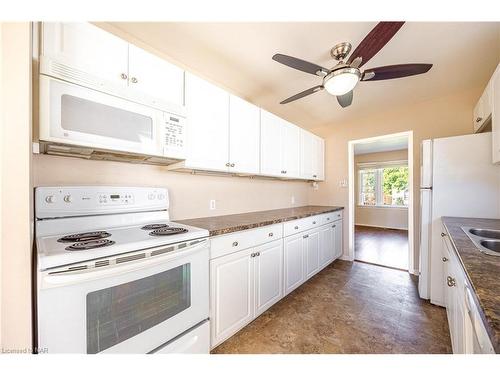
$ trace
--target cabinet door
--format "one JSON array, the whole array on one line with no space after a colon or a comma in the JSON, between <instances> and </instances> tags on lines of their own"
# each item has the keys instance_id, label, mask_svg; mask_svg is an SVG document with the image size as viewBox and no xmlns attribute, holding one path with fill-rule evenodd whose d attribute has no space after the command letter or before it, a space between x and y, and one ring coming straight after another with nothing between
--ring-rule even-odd
<instances>
[{"instance_id":1,"label":"cabinet door","mask_svg":"<svg viewBox=\"0 0 500 375\"><path fill-rule=\"evenodd\" d=\"M260 148L260 112L259 108L235 96L230 95L229 130L229 153L230 171L240 173L259 174Z\"/></svg>"},{"instance_id":2,"label":"cabinet door","mask_svg":"<svg viewBox=\"0 0 500 375\"><path fill-rule=\"evenodd\" d=\"M335 222L332 226L332 228L334 232L334 254L333 259L337 259L341 257L343 253L343 224L342 220L340 220Z\"/></svg>"},{"instance_id":3,"label":"cabinet door","mask_svg":"<svg viewBox=\"0 0 500 375\"><path fill-rule=\"evenodd\" d=\"M261 146L260 171L262 175L282 177L284 176L282 165L282 144L281 140L282 132L282 120L278 117L266 111L261 110Z\"/></svg>"},{"instance_id":4,"label":"cabinet door","mask_svg":"<svg viewBox=\"0 0 500 375\"><path fill-rule=\"evenodd\" d=\"M178 67L157 56L143 50L133 45L129 45L129 87L140 92L152 97L152 101L157 104L170 103L180 106L184 105L184 71Z\"/></svg>"},{"instance_id":5,"label":"cabinet door","mask_svg":"<svg viewBox=\"0 0 500 375\"><path fill-rule=\"evenodd\" d=\"M299 178L300 174L300 138L299 127L298 127L281 119L282 125L281 124L282 158L282 168L284 171L284 176L287 178Z\"/></svg>"},{"instance_id":6,"label":"cabinet door","mask_svg":"<svg viewBox=\"0 0 500 375\"><path fill-rule=\"evenodd\" d=\"M318 272L319 268L319 254L320 234L319 230L311 233L309 233L303 236L304 240L305 263L306 269L306 279L308 279Z\"/></svg>"},{"instance_id":7,"label":"cabinet door","mask_svg":"<svg viewBox=\"0 0 500 375\"><path fill-rule=\"evenodd\" d=\"M312 134L304 130L300 130L300 177L306 179L313 179L314 171L314 164L317 162L314 151L314 146L315 140Z\"/></svg>"},{"instance_id":8,"label":"cabinet door","mask_svg":"<svg viewBox=\"0 0 500 375\"><path fill-rule=\"evenodd\" d=\"M211 314L212 347L223 341L232 335L252 320L254 312L253 289L253 266L252 248L215 259L210 262L211 304L210 308Z\"/></svg>"},{"instance_id":9,"label":"cabinet door","mask_svg":"<svg viewBox=\"0 0 500 375\"><path fill-rule=\"evenodd\" d=\"M281 299L283 295L283 242L279 240L261 246L254 249L254 253L258 255L254 257L255 307L255 316L259 315Z\"/></svg>"},{"instance_id":10,"label":"cabinet door","mask_svg":"<svg viewBox=\"0 0 500 375\"><path fill-rule=\"evenodd\" d=\"M500 64L496 70L493 77L491 82L492 88L491 92L492 114L492 157L493 163L500 163Z\"/></svg>"},{"instance_id":11,"label":"cabinet door","mask_svg":"<svg viewBox=\"0 0 500 375\"><path fill-rule=\"evenodd\" d=\"M48 69L44 73L52 75L78 83L94 86L105 86L109 84L126 88L128 72L128 43L121 39L89 23L49 23L43 23L43 32L42 55L53 61L42 69Z\"/></svg>"},{"instance_id":12,"label":"cabinet door","mask_svg":"<svg viewBox=\"0 0 500 375\"><path fill-rule=\"evenodd\" d=\"M186 73L185 99L188 112L188 156L186 162L187 167L195 169L221 171L228 171L227 165L229 156L228 152L229 144L229 94L223 90L191 74Z\"/></svg>"},{"instance_id":13,"label":"cabinet door","mask_svg":"<svg viewBox=\"0 0 500 375\"><path fill-rule=\"evenodd\" d=\"M285 295L289 294L292 291L299 286L305 281L304 272L303 238L302 234L295 235L285 238L284 243L284 269L285 291Z\"/></svg>"},{"instance_id":14,"label":"cabinet door","mask_svg":"<svg viewBox=\"0 0 500 375\"><path fill-rule=\"evenodd\" d=\"M320 227L320 232L319 265L320 268L324 268L329 263L333 260L334 256L335 249L334 244L334 229L331 224Z\"/></svg>"},{"instance_id":15,"label":"cabinet door","mask_svg":"<svg viewBox=\"0 0 500 375\"><path fill-rule=\"evenodd\" d=\"M325 159L324 152L325 152L324 145L325 142L322 138L315 136L314 153L315 157L315 161L313 171L313 179L318 180L324 180L325 176L324 169L324 157Z\"/></svg>"}]
</instances>

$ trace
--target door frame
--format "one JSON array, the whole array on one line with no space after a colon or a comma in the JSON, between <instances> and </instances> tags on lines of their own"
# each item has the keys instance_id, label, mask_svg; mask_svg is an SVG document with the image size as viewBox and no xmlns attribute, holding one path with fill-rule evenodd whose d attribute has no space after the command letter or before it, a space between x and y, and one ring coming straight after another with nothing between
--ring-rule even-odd
<instances>
[{"instance_id":1,"label":"door frame","mask_svg":"<svg viewBox=\"0 0 500 375\"><path fill-rule=\"evenodd\" d=\"M385 135L367 138L348 141L348 187L349 191L348 212L348 260L353 261L355 256L354 251L356 195L355 188L355 179L358 177L355 175L354 154L354 149L356 144L371 142L397 137L408 136L408 158L409 180L409 195L408 218L408 272L418 276L418 269L415 268L415 262L414 255L415 249L414 236L414 182L414 164L413 141L413 131L406 131L404 132L394 133Z\"/></svg>"}]
</instances>

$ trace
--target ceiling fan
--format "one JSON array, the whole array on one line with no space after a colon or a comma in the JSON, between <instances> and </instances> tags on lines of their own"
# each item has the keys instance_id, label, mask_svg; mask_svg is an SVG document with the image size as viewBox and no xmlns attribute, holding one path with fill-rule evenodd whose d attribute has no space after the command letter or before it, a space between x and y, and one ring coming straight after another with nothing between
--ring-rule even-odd
<instances>
[{"instance_id":1,"label":"ceiling fan","mask_svg":"<svg viewBox=\"0 0 500 375\"><path fill-rule=\"evenodd\" d=\"M298 70L318 76L323 78L322 84L308 89L284 100L279 104L286 104L324 89L329 93L336 96L340 106L345 107L351 105L353 98L353 90L359 81L372 81L392 79L421 74L430 70L433 64L404 64L385 66L368 69L362 72L360 68L379 52L398 31L403 26L404 22L380 22L375 26L354 51L346 62L342 61L349 55L352 46L347 41L336 45L330 51L331 56L338 61L337 65L330 69L290 56L276 53L271 59Z\"/></svg>"}]
</instances>

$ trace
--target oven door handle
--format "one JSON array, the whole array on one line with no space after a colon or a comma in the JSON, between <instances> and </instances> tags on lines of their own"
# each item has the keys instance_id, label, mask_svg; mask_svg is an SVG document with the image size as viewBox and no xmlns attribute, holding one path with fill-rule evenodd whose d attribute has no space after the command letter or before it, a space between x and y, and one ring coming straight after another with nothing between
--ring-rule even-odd
<instances>
[{"instance_id":1,"label":"oven door handle","mask_svg":"<svg viewBox=\"0 0 500 375\"><path fill-rule=\"evenodd\" d=\"M58 272L53 270L47 270L42 273L41 278L41 283L40 287L44 289L56 287L60 287L91 280L95 280L118 275L139 270L180 258L189 256L201 250L206 247L208 250L208 239L193 246L187 247L180 251L158 255L124 263L110 265L99 268L88 268L79 270ZM123 256L131 256L141 252L133 252ZM162 247L152 249L155 250L161 249ZM207 254L207 262L208 260L208 252Z\"/></svg>"}]
</instances>

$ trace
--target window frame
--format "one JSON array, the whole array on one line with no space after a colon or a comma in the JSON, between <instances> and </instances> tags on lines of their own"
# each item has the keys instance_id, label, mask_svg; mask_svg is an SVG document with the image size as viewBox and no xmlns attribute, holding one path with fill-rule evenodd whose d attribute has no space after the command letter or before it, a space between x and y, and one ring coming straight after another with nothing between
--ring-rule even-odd
<instances>
[{"instance_id":1,"label":"window frame","mask_svg":"<svg viewBox=\"0 0 500 375\"><path fill-rule=\"evenodd\" d=\"M365 208L384 208L407 209L410 205L387 205L383 203L383 170L389 168L405 167L409 168L407 159L404 161L397 161L374 163L358 163L358 191L357 206ZM364 205L362 199L362 173L367 170L375 170L375 205ZM408 189L412 188L408 184Z\"/></svg>"}]
</instances>

